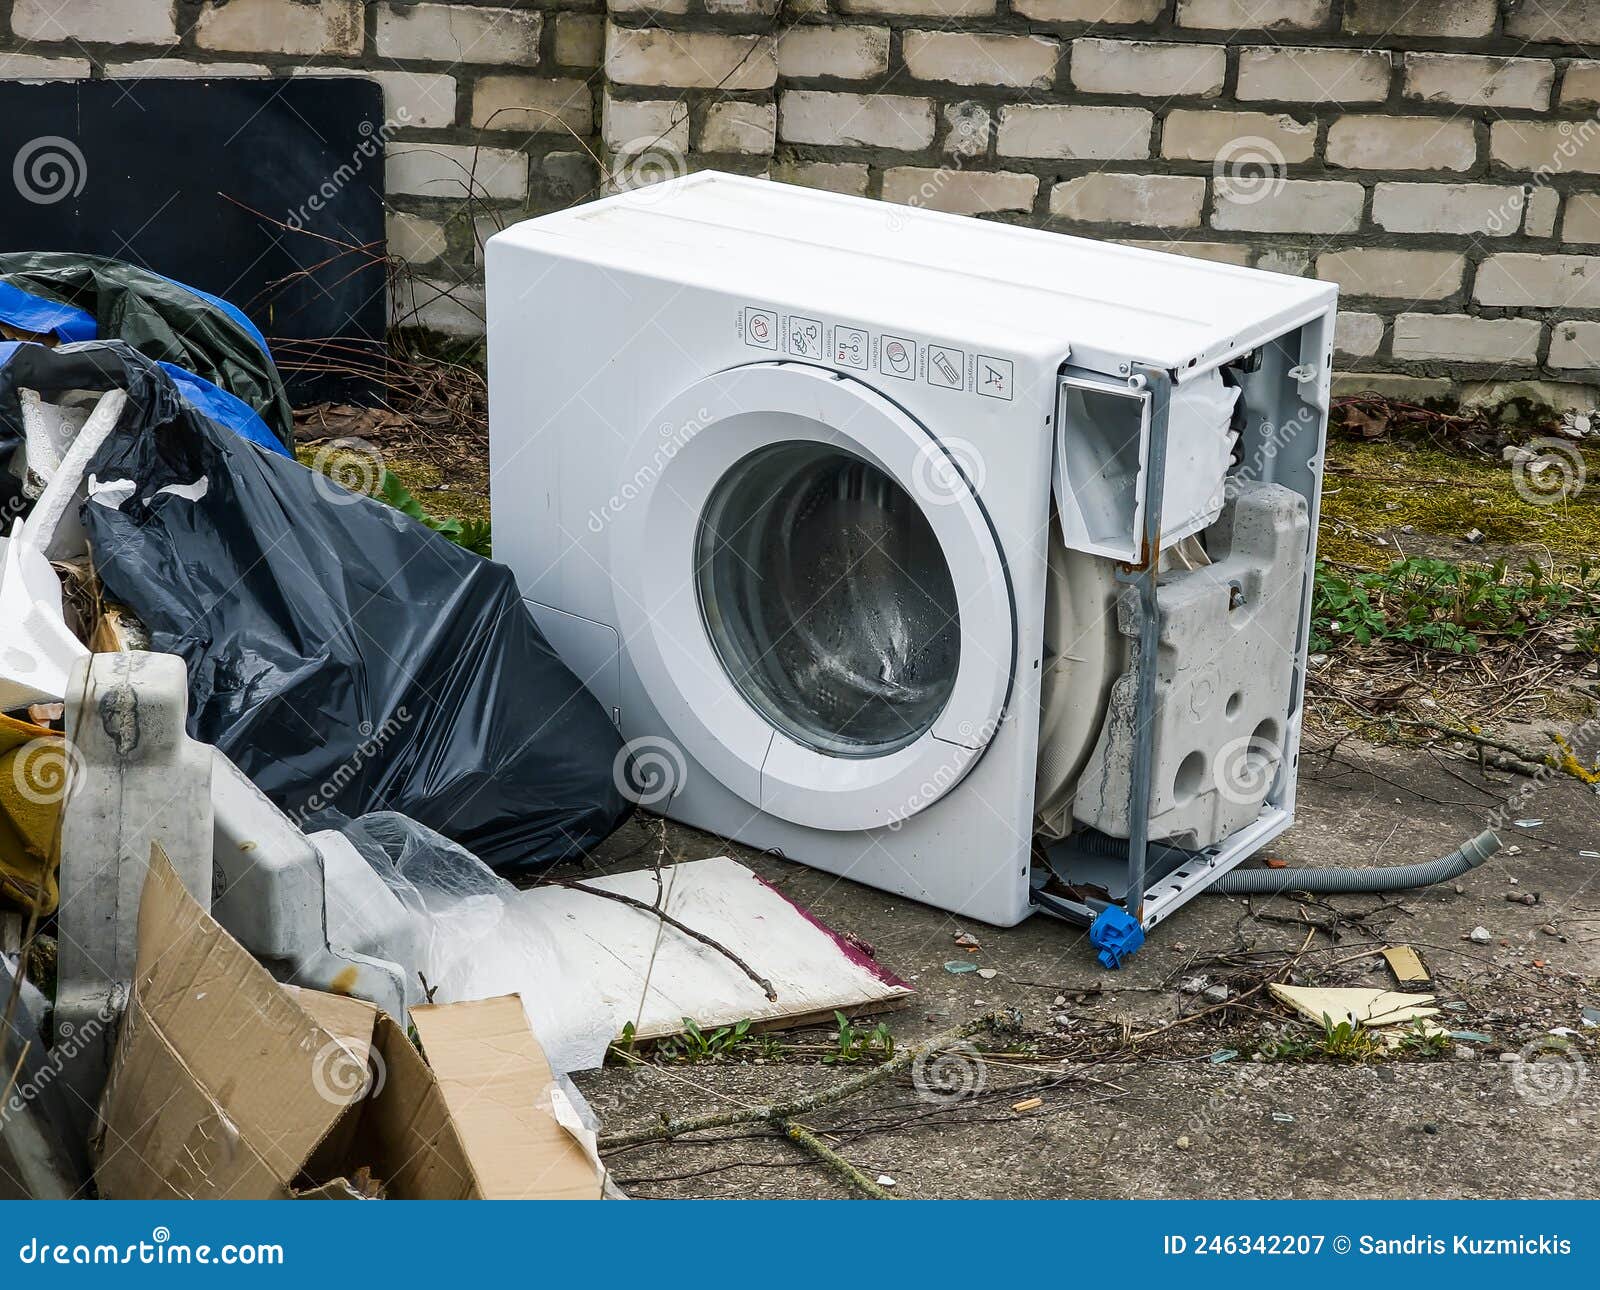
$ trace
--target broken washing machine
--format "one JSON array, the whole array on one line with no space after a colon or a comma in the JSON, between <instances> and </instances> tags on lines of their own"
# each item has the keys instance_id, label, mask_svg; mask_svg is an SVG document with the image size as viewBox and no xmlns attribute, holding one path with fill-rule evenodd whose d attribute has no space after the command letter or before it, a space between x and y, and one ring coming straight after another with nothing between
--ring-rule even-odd
<instances>
[{"instance_id":1,"label":"broken washing machine","mask_svg":"<svg viewBox=\"0 0 1600 1290\"><path fill-rule=\"evenodd\" d=\"M642 804L672 818L983 922L1011 925L1038 908L1105 929L1113 958L1184 901L1291 824L1336 289L1318 282L705 171L519 224L487 244L494 541L549 640L611 712L629 743Z\"/></svg>"}]
</instances>

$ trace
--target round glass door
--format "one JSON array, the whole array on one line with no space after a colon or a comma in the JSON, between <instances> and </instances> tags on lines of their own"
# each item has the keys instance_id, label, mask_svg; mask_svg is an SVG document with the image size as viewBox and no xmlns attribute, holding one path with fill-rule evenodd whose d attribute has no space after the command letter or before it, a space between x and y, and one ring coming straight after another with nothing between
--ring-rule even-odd
<instances>
[{"instance_id":1,"label":"round glass door","mask_svg":"<svg viewBox=\"0 0 1600 1290\"><path fill-rule=\"evenodd\" d=\"M833 757L879 757L905 748L931 730L953 693L959 668L961 628L957 593L939 541L917 502L879 467L830 443L790 440L759 449L734 464L710 492L698 530L696 572L701 615L719 659L744 697L771 724L798 744Z\"/></svg>"}]
</instances>

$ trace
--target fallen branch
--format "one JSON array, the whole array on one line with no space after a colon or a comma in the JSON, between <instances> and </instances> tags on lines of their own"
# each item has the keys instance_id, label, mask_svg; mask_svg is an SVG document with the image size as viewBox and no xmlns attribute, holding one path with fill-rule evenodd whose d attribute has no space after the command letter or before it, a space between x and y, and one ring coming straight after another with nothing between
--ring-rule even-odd
<instances>
[{"instance_id":1,"label":"fallen branch","mask_svg":"<svg viewBox=\"0 0 1600 1290\"><path fill-rule=\"evenodd\" d=\"M847 1185L871 1199L891 1200L896 1198L875 1181L868 1177L837 1152L828 1146L811 1130L803 1125L780 1117L773 1120L772 1124L790 1140L812 1154L832 1173Z\"/></svg>"},{"instance_id":2,"label":"fallen branch","mask_svg":"<svg viewBox=\"0 0 1600 1290\"><path fill-rule=\"evenodd\" d=\"M738 955L712 938L680 921L657 906L624 894L593 887L576 880L553 879L557 885L624 904L654 916L685 935L709 947L733 963L761 989L769 1001L777 1001L778 995L770 980L761 976Z\"/></svg>"},{"instance_id":3,"label":"fallen branch","mask_svg":"<svg viewBox=\"0 0 1600 1290\"><path fill-rule=\"evenodd\" d=\"M662 1117L659 1123L603 1135L598 1139L601 1152L668 1140L690 1133L753 1123L764 1123L778 1127L792 1118L844 1100L895 1075L926 1056L1011 1018L1009 1014L994 1011L944 1032L923 1044L901 1050L881 1065L844 1080L835 1085L799 1096L787 1102L753 1107L742 1107L683 1118Z\"/></svg>"}]
</instances>

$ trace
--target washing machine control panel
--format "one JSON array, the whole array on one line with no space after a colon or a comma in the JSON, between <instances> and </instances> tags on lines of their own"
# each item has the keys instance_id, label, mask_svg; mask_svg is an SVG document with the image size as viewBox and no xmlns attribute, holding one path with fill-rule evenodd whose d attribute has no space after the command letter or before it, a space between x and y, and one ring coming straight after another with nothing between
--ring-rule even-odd
<instances>
[{"instance_id":1,"label":"washing machine control panel","mask_svg":"<svg viewBox=\"0 0 1600 1290\"><path fill-rule=\"evenodd\" d=\"M801 360L829 365L843 372L876 373L895 380L920 383L961 394L1007 401L1013 399L1014 360L1002 356L980 353L911 336L866 328L815 316L752 304L741 308L738 315L738 333L747 347Z\"/></svg>"}]
</instances>

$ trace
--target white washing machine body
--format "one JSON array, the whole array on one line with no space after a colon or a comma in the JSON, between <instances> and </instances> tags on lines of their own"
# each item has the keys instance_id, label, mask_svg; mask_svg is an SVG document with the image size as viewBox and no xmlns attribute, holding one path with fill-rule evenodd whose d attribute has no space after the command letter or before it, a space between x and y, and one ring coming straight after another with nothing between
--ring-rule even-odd
<instances>
[{"instance_id":1,"label":"white washing machine body","mask_svg":"<svg viewBox=\"0 0 1600 1290\"><path fill-rule=\"evenodd\" d=\"M1189 379L1291 331L1316 355L1305 397L1325 410L1333 293L1323 284L708 172L522 223L492 238L486 249L494 543L552 644L614 715L640 766L643 803L673 818L971 918L1008 926L1028 914L1047 563L1062 375L1121 384L1141 364Z\"/></svg>"}]
</instances>

